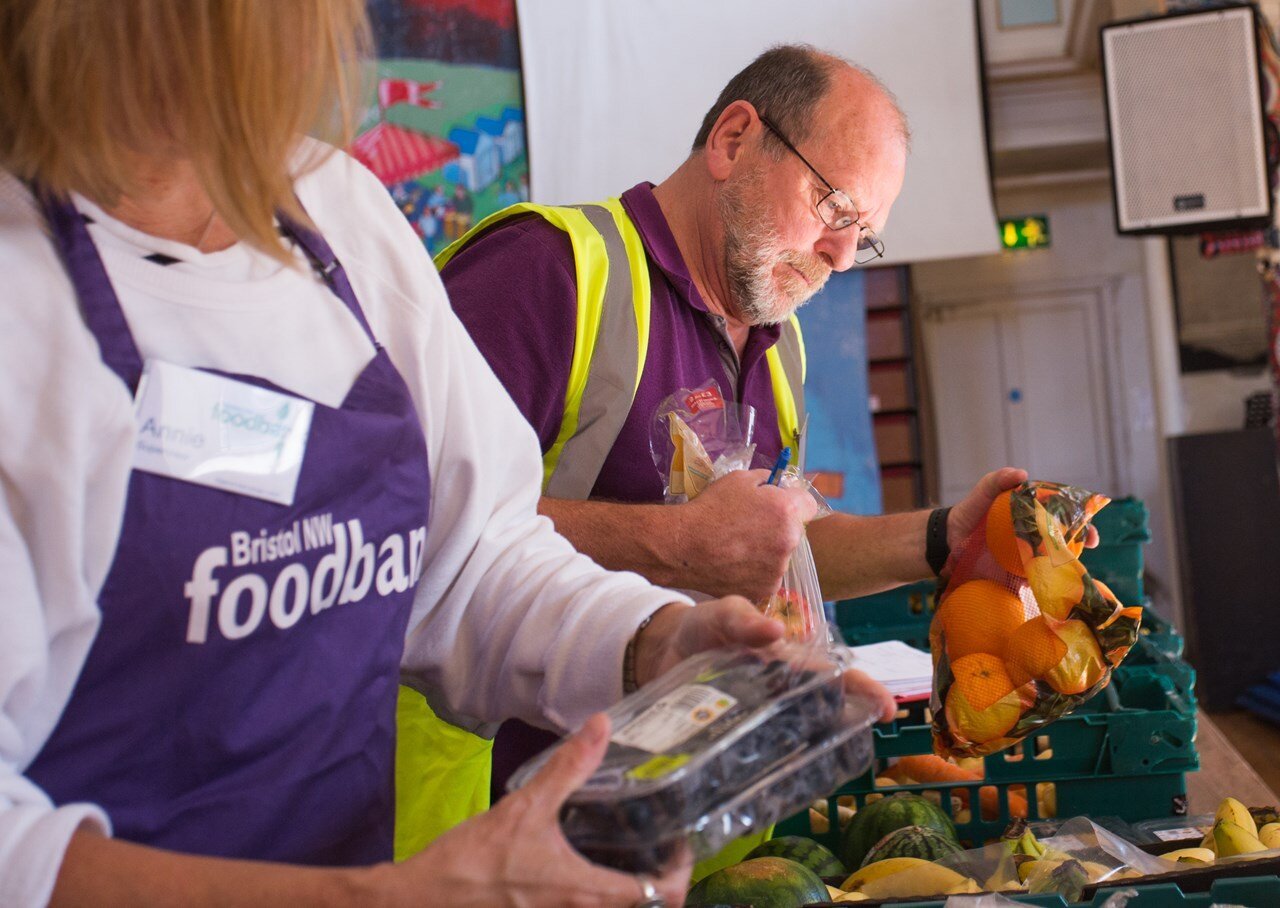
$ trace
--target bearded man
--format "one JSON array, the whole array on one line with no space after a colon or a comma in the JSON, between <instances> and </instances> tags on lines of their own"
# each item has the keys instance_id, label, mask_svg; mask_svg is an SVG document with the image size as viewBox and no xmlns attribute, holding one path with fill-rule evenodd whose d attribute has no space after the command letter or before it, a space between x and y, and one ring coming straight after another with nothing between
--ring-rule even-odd
<instances>
[{"instance_id":1,"label":"bearded man","mask_svg":"<svg viewBox=\"0 0 1280 908\"><path fill-rule=\"evenodd\" d=\"M454 309L542 442L545 481L540 509L575 546L608 568L634 571L661 585L717 596L734 593L760 602L777 589L787 562L816 510L808 494L764 484L765 470L742 471L719 479L687 505L663 505L663 481L650 455L650 431L656 408L669 394L715 379L728 401L755 407L758 463L771 463L785 445L803 449L803 352L795 310L822 288L829 275L883 255L882 231L902 185L910 138L904 114L872 73L807 45L770 48L733 78L706 115L687 159L661 184L641 183L610 202L568 208L516 205L483 222L437 260ZM977 525L996 494L1026 478L1021 471L1007 469L986 475L956 508L874 517L834 514L807 527L825 599L863 595L937 574L953 544ZM518 763L552 739L530 728L513 730L508 722L495 740L494 795Z\"/></svg>"}]
</instances>

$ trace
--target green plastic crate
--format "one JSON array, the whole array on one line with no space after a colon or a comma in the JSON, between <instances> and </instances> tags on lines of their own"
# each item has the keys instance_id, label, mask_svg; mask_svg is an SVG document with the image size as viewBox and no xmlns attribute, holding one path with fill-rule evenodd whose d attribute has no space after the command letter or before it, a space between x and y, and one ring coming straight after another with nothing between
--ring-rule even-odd
<instances>
[{"instance_id":1,"label":"green plastic crate","mask_svg":"<svg viewBox=\"0 0 1280 908\"><path fill-rule=\"evenodd\" d=\"M904 716L874 729L876 762L868 773L845 784L828 798L828 816L838 817L838 797L851 796L859 807L872 794L940 792L943 810L952 814L951 794L967 790L970 804L977 804L978 789L992 784L998 790L998 812L990 817L971 810L969 820L956 823L961 839L976 844L999 836L1009 824L1008 793L1019 788L1028 801L1028 820L1041 819L1036 795L1047 790L1036 787L1053 783L1057 817L1116 816L1128 822L1186 813L1186 774L1200 767L1195 745L1196 718L1193 707L1181 696L1170 678L1150 670L1129 676L1116 675L1112 684L1092 700L1011 749L984 758L984 780L961 784L928 784L875 787L875 775L895 757L933 752L925 704L913 704ZM806 835L838 850L840 830L813 833L806 810L779 824L779 835Z\"/></svg>"},{"instance_id":2,"label":"green plastic crate","mask_svg":"<svg viewBox=\"0 0 1280 908\"><path fill-rule=\"evenodd\" d=\"M851 645L863 645L891 640L900 640L922 650L929 650L928 632L936 606L937 584L933 581L924 581L906 585L877 594L837 602L835 608L837 624L846 642Z\"/></svg>"},{"instance_id":3,"label":"green plastic crate","mask_svg":"<svg viewBox=\"0 0 1280 908\"><path fill-rule=\"evenodd\" d=\"M1125 544L1139 544L1149 542L1150 538L1147 509L1141 500L1133 497L1128 497L1114 500L1101 510L1092 521L1100 536L1102 546L1113 546Z\"/></svg>"},{"instance_id":4,"label":"green plastic crate","mask_svg":"<svg viewBox=\"0 0 1280 908\"><path fill-rule=\"evenodd\" d=\"M1246 908L1280 908L1280 877L1272 876L1228 878L1216 881L1208 892L1185 893L1174 883L1149 884L1131 887L1137 894L1127 902L1127 908L1209 908L1214 905L1242 906ZM1126 887L1102 888L1088 901L1069 904L1057 895L1033 895L1001 893L1017 903L1044 908L1100 908L1113 893ZM936 900L926 901L915 900L907 902L887 902L871 903L888 908L944 908L946 901Z\"/></svg>"},{"instance_id":5,"label":"green plastic crate","mask_svg":"<svg viewBox=\"0 0 1280 908\"><path fill-rule=\"evenodd\" d=\"M1153 610L1148 597L1143 603L1145 608L1142 625L1142 642L1174 659L1182 658L1185 647L1185 641L1172 625Z\"/></svg>"},{"instance_id":6,"label":"green plastic crate","mask_svg":"<svg viewBox=\"0 0 1280 908\"><path fill-rule=\"evenodd\" d=\"M1140 543L1109 545L1104 544L1092 549L1086 549L1081 553L1080 561L1094 578L1106 584L1124 606L1135 605L1145 602L1143 575L1143 556Z\"/></svg>"}]
</instances>

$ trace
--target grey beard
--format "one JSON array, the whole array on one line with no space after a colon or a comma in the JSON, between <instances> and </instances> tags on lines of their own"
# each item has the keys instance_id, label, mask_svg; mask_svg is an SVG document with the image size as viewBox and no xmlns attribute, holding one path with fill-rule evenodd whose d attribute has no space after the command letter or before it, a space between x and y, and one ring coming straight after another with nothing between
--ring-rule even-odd
<instances>
[{"instance_id":1,"label":"grey beard","mask_svg":"<svg viewBox=\"0 0 1280 908\"><path fill-rule=\"evenodd\" d=\"M759 218L751 218L746 212L750 206L743 185L758 186L759 173L744 176L743 182L727 186L722 190L718 202L724 233L724 267L731 301L739 318L750 325L770 326L783 323L824 285L825 279L813 286L810 292L796 299L789 299L774 287L773 271L780 260L786 260L777 252L783 247L775 227Z\"/></svg>"}]
</instances>

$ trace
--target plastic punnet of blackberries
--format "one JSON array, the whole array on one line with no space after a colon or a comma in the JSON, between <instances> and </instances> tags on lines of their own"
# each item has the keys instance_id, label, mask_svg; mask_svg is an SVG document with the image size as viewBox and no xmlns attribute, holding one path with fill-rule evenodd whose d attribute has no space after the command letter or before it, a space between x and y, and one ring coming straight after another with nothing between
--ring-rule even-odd
<instances>
[{"instance_id":1,"label":"plastic punnet of blackberries","mask_svg":"<svg viewBox=\"0 0 1280 908\"><path fill-rule=\"evenodd\" d=\"M694 656L609 710L613 730L605 757L593 776L567 800L561 814L561 828L574 847L595 862L631 872L661 872L687 843L696 858L709 857L730 841L782 819L866 770L872 759L871 725L877 720L878 706L845 692L843 677L848 661L841 652L817 653L813 647L784 642L767 650L721 649ZM550 749L523 766L510 782L513 790L526 784L553 753Z\"/></svg>"}]
</instances>

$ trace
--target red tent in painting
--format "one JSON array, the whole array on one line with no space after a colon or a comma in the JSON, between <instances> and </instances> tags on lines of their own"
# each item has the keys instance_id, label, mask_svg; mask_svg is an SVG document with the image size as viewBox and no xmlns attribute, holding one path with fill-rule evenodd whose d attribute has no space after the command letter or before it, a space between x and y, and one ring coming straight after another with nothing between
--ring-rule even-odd
<instances>
[{"instance_id":1,"label":"red tent in painting","mask_svg":"<svg viewBox=\"0 0 1280 908\"><path fill-rule=\"evenodd\" d=\"M372 171L385 186L409 180L432 171L460 156L456 145L438 137L424 134L383 121L356 138L351 149L353 156Z\"/></svg>"}]
</instances>

